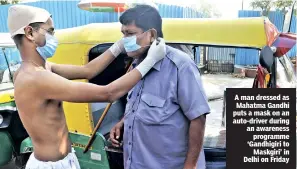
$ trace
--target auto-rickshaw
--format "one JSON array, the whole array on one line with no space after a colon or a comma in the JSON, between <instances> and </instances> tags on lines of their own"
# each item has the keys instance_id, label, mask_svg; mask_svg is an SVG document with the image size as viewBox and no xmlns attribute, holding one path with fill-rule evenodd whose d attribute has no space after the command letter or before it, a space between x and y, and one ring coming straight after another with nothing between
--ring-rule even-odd
<instances>
[{"instance_id":1,"label":"auto-rickshaw","mask_svg":"<svg viewBox=\"0 0 297 169\"><path fill-rule=\"evenodd\" d=\"M0 166L2 166L8 162L14 159L17 166L24 166L29 156L24 154L20 153L20 146L22 142L28 137L28 135L22 124L17 112L17 109L14 102L13 88L14 88L12 80L13 75L20 65L21 59L18 51L13 41L8 33L0 33L0 98L1 102L0 107L0 143Z\"/></svg>"},{"instance_id":2,"label":"auto-rickshaw","mask_svg":"<svg viewBox=\"0 0 297 169\"><path fill-rule=\"evenodd\" d=\"M195 49L200 46L209 46L258 49L264 58L267 54L262 52L264 48L271 47L277 42L279 38L286 39L296 38L296 34L284 33L278 32L275 26L266 17L258 17L254 18L220 19L163 19L163 29L164 37L168 45L174 46L179 45L192 46L194 59L197 55ZM123 117L126 101L126 96L113 103L74 103L64 102L63 105L70 134L69 135L82 169L123 169L122 150L111 146L108 140L110 129ZM95 23L73 28L59 30L55 33L59 41L59 45L55 54L49 61L62 64L85 65L108 49L111 45L122 37L120 30L121 26L120 23ZM90 80L80 79L81 82L105 85L122 76L127 72L132 59L128 57L124 52L118 58L105 69L102 73ZM226 148L209 147L207 143L212 138L206 137L204 147L208 169L221 168L226 167ZM25 156L33 152L33 147L29 137L19 143L18 151ZM0 98L0 107L4 107L8 104L15 105L13 101L13 95L6 95L2 94ZM6 145L6 152L0 152L0 157L5 156L8 154L10 144ZM281 47L275 46L276 51L282 51ZM290 50L295 43L286 47ZM2 161L1 165L9 161ZM4 113L11 113L8 111ZM0 138L2 133L0 131Z\"/></svg>"}]
</instances>

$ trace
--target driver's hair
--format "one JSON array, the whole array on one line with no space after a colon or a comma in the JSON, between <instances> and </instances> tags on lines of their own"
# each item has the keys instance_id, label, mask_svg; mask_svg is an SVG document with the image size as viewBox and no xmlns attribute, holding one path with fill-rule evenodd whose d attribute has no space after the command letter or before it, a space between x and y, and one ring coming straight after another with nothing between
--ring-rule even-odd
<instances>
[{"instance_id":1,"label":"driver's hair","mask_svg":"<svg viewBox=\"0 0 297 169\"><path fill-rule=\"evenodd\" d=\"M148 30L153 28L156 29L157 33L157 36L163 38L162 25L162 19L157 9L149 5L136 5L136 6L127 10L120 16L119 20L122 25L129 25L134 23L137 27L142 29L144 32Z\"/></svg>"}]
</instances>

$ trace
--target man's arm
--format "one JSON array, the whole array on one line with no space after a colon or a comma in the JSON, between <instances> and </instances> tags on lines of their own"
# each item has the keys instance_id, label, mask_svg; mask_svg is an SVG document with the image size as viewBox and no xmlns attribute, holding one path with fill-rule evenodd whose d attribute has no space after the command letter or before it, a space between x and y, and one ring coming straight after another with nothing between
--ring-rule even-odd
<instances>
[{"instance_id":1,"label":"man's arm","mask_svg":"<svg viewBox=\"0 0 297 169\"><path fill-rule=\"evenodd\" d=\"M178 100L179 104L185 115L190 121L189 136L189 145L186 160L184 165L184 169L196 169L196 167L200 152L203 151L203 146L202 148L203 143L206 114L210 112L210 109L208 104L208 100L204 91L198 68L193 62L188 62L183 65L179 70L178 75Z\"/></svg>"},{"instance_id":2,"label":"man's arm","mask_svg":"<svg viewBox=\"0 0 297 169\"><path fill-rule=\"evenodd\" d=\"M41 91L41 96L45 99L49 99L62 101L73 102L112 102L118 99L127 93L142 77L141 73L136 69L135 69L130 72L117 80L105 86L101 86L89 83L79 82L75 82L71 81L53 73L46 71L40 71L36 77L37 80L35 81L36 87L36 91Z\"/></svg>"},{"instance_id":3,"label":"man's arm","mask_svg":"<svg viewBox=\"0 0 297 169\"><path fill-rule=\"evenodd\" d=\"M38 72L34 79L39 79L34 81L36 91L42 91L42 96L44 99L48 99L64 101L73 102L112 102L118 99L124 95L135 86L140 79L153 67L155 63L159 61L165 57L165 43L163 39L159 44L160 45L156 45L156 41L152 44L149 50L147 57L133 70L126 74L120 78L105 86L99 86L94 84L79 82L74 82L66 79L60 76L55 74L48 71L42 71Z\"/></svg>"},{"instance_id":4,"label":"man's arm","mask_svg":"<svg viewBox=\"0 0 297 169\"><path fill-rule=\"evenodd\" d=\"M57 64L48 62L51 71L65 78L70 80L79 79L90 79L94 77L103 71L120 53L124 50L123 47L121 40L114 44L107 50L102 54L87 64L82 66L61 64Z\"/></svg>"},{"instance_id":5,"label":"man's arm","mask_svg":"<svg viewBox=\"0 0 297 169\"><path fill-rule=\"evenodd\" d=\"M205 123L206 119L205 115L202 115L197 118L193 120L191 120L189 131L189 146L185 164L184 167L184 169L196 169L196 166L199 155L201 150L203 150L203 146L202 148L203 143L205 127Z\"/></svg>"}]
</instances>

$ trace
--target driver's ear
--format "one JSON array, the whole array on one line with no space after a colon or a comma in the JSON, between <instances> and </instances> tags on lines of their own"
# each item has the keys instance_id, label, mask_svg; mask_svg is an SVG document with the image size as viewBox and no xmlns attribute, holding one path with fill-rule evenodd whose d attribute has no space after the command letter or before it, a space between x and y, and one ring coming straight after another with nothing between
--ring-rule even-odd
<instances>
[{"instance_id":1,"label":"driver's ear","mask_svg":"<svg viewBox=\"0 0 297 169\"><path fill-rule=\"evenodd\" d=\"M34 41L33 32L33 28L30 26L28 26L24 28L25 34L25 35L29 40Z\"/></svg>"},{"instance_id":2,"label":"driver's ear","mask_svg":"<svg viewBox=\"0 0 297 169\"><path fill-rule=\"evenodd\" d=\"M152 28L151 31L151 37L150 42L153 43L156 38L157 40L157 33L156 29Z\"/></svg>"}]
</instances>

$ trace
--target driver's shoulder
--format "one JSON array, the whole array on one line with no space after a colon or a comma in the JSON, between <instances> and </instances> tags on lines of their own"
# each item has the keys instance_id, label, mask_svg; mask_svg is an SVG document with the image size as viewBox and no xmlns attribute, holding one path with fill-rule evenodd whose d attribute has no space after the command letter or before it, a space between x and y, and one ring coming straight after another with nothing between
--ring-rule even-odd
<instances>
[{"instance_id":1,"label":"driver's shoulder","mask_svg":"<svg viewBox=\"0 0 297 169\"><path fill-rule=\"evenodd\" d=\"M186 65L189 65L194 63L194 62L188 54L178 49L174 48L170 46L167 46L166 51L166 58L170 60L177 68L178 69L180 69Z\"/></svg>"}]
</instances>

